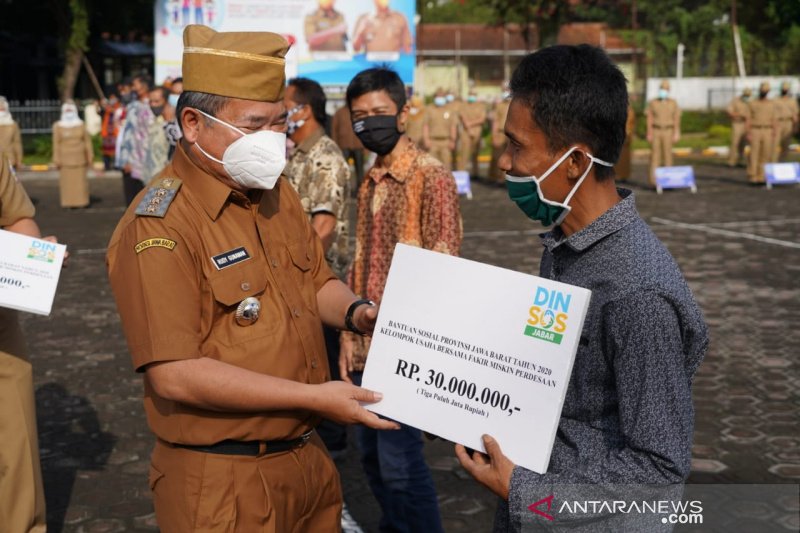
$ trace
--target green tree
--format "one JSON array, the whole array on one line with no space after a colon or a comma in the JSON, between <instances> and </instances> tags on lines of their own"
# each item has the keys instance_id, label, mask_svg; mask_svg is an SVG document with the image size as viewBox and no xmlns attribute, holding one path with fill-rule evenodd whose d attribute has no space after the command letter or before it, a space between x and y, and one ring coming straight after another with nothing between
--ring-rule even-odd
<instances>
[{"instance_id":1,"label":"green tree","mask_svg":"<svg viewBox=\"0 0 800 533\"><path fill-rule=\"evenodd\" d=\"M69 0L69 14L60 12L62 17L69 16L67 21L62 20L62 27L68 26L68 29L64 31L65 43L64 47L65 55L64 69L58 83L61 100L65 101L73 99L74 93L84 54L88 50L89 30L89 19L85 0Z\"/></svg>"}]
</instances>

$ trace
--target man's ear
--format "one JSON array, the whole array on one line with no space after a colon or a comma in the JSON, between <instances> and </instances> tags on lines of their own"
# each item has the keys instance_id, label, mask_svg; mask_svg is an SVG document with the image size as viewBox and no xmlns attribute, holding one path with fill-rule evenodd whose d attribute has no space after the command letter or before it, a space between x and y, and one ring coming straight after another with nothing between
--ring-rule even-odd
<instances>
[{"instance_id":1,"label":"man's ear","mask_svg":"<svg viewBox=\"0 0 800 533\"><path fill-rule=\"evenodd\" d=\"M580 178L586 170L589 164L591 164L591 159L585 154L590 153L588 147L579 143L576 149L571 153L566 162L567 164L567 177L571 180L576 180Z\"/></svg>"},{"instance_id":2,"label":"man's ear","mask_svg":"<svg viewBox=\"0 0 800 533\"><path fill-rule=\"evenodd\" d=\"M189 107L182 109L180 118L184 139L190 143L195 143L198 137L200 128L200 121L204 120L204 117L195 109Z\"/></svg>"}]
</instances>

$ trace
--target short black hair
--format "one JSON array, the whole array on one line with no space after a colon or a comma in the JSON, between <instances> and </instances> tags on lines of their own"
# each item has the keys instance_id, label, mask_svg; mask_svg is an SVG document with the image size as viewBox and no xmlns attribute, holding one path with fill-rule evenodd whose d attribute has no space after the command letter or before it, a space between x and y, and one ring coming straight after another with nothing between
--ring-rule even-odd
<instances>
[{"instance_id":1,"label":"short black hair","mask_svg":"<svg viewBox=\"0 0 800 533\"><path fill-rule=\"evenodd\" d=\"M320 84L308 78L293 78L288 83L289 86L294 87L295 91L294 99L297 103L310 106L313 116L317 123L324 127L327 121L326 106L326 96Z\"/></svg>"},{"instance_id":2,"label":"short black hair","mask_svg":"<svg viewBox=\"0 0 800 533\"><path fill-rule=\"evenodd\" d=\"M396 105L398 114L406 104L406 93L404 84L396 72L387 66L379 66L362 71L353 78L348 86L346 93L346 100L348 108L351 108L353 100L367 93L377 91L385 91Z\"/></svg>"},{"instance_id":3,"label":"short black hair","mask_svg":"<svg viewBox=\"0 0 800 533\"><path fill-rule=\"evenodd\" d=\"M147 87L148 92L153 89L154 85L153 78L146 74L140 74L133 77L133 81L137 80L143 85Z\"/></svg>"},{"instance_id":4,"label":"short black hair","mask_svg":"<svg viewBox=\"0 0 800 533\"><path fill-rule=\"evenodd\" d=\"M183 79L182 77L178 77L171 81L172 84L179 83L183 83Z\"/></svg>"},{"instance_id":5,"label":"short black hair","mask_svg":"<svg viewBox=\"0 0 800 533\"><path fill-rule=\"evenodd\" d=\"M182 125L181 116L183 109L188 107L200 110L214 117L230 102L228 97L194 91L184 91L180 96L176 108L176 115L179 126L182 132ZM207 124L212 120L204 117Z\"/></svg>"},{"instance_id":6,"label":"short black hair","mask_svg":"<svg viewBox=\"0 0 800 533\"><path fill-rule=\"evenodd\" d=\"M610 163L616 163L619 158L625 135L628 105L628 96L625 76L602 49L588 45L559 45L545 48L525 57L514 71L510 85L512 96L524 102L530 109L534 121L547 137L549 149L553 152L561 150L579 142L589 146L594 156ZM613 168L595 164L595 175L599 181L613 176Z\"/></svg>"},{"instance_id":7,"label":"short black hair","mask_svg":"<svg viewBox=\"0 0 800 533\"><path fill-rule=\"evenodd\" d=\"M164 86L156 86L149 91L152 92L158 91L161 92L162 96L166 103L169 99L169 97L171 93L169 89L168 89Z\"/></svg>"}]
</instances>

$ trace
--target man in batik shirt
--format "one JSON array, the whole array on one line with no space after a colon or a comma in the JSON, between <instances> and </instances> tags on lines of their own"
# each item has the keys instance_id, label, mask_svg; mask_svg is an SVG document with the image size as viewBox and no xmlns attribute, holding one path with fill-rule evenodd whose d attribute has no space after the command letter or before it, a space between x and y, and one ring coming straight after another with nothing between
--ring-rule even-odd
<instances>
[{"instance_id":1,"label":"man in batik shirt","mask_svg":"<svg viewBox=\"0 0 800 533\"><path fill-rule=\"evenodd\" d=\"M462 238L461 217L454 178L439 161L417 147L405 134L409 114L404 85L396 73L385 68L374 68L359 73L350 83L346 95L354 130L365 147L379 155L374 166L367 173L358 193L355 258L348 278L355 293L376 302L381 300L395 246L398 242L453 255L458 255ZM363 465L372 490L382 509L381 530L438 532L442 530L435 489L422 453L421 431L402 424L399 431L374 431L361 425L357 427ZM351 332L343 332L339 370L344 378L360 384L370 339Z\"/></svg>"}]
</instances>

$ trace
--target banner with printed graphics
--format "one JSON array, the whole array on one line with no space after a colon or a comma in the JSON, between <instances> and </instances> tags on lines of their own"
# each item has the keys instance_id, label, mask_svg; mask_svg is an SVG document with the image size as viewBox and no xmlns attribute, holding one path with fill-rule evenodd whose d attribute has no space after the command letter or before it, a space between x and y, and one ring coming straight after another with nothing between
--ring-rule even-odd
<instances>
[{"instance_id":1,"label":"banner with printed graphics","mask_svg":"<svg viewBox=\"0 0 800 533\"><path fill-rule=\"evenodd\" d=\"M218 31L270 31L283 35L291 45L287 57L287 78L300 76L310 78L324 85L346 86L358 72L376 65L385 64L396 70L405 84L413 84L416 49L415 4L414 0L157 0L155 4L155 81L160 84L167 78L180 78L183 46L183 28L189 24L204 24Z\"/></svg>"}]
</instances>

